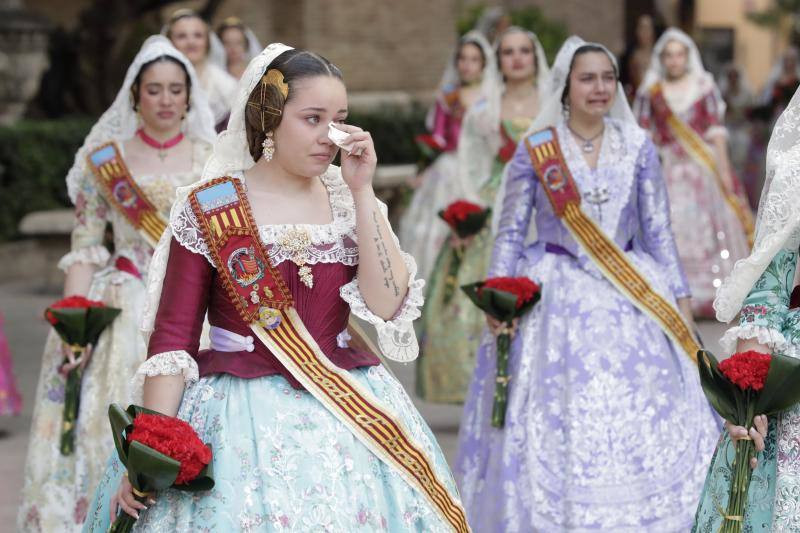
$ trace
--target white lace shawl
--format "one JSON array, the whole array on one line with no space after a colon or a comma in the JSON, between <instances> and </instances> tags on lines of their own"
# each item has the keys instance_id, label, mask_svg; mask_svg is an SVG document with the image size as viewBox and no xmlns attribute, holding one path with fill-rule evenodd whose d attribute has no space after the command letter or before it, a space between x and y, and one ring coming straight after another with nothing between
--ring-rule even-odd
<instances>
[{"instance_id":1,"label":"white lace shawl","mask_svg":"<svg viewBox=\"0 0 800 533\"><path fill-rule=\"evenodd\" d=\"M341 263L352 266L358 264L358 252L354 201L338 167L332 166L320 178L328 190L333 219L332 223L320 225L278 225L260 226L259 233L262 241L269 250L270 259L276 265L291 258L291 253L280 246L281 237L288 231L300 227L307 230L311 238L312 248L309 263ZM412 322L419 317L424 298L423 292L424 280L416 279L417 264L409 254L401 252L405 264L409 272L408 292L402 306L390 320L385 320L374 314L368 307L360 291L357 277L339 289L341 298L349 304L353 315L373 325L378 333L378 344L384 356L392 360L407 362L417 358L419 349ZM153 256L150 269L145 308L142 323L142 330L147 340L153 331L169 255L170 240L174 237L184 248L204 256L213 266L214 263L197 221L187 200L189 192L200 183L178 189L178 199L173 206L168 230L164 234ZM192 376L196 379L196 364L183 352L170 352L152 357L138 370L137 379L143 381L145 376L162 374ZM386 205L378 202L383 215L387 216ZM232 177L243 180L243 173L235 172ZM397 237L392 231L393 241L399 246Z\"/></svg>"}]
</instances>

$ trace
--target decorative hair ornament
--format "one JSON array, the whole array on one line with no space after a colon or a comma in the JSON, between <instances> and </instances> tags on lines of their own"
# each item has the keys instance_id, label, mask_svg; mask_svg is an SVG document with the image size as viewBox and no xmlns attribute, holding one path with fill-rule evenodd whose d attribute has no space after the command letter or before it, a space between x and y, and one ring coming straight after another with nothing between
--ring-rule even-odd
<instances>
[{"instance_id":1,"label":"decorative hair ornament","mask_svg":"<svg viewBox=\"0 0 800 533\"><path fill-rule=\"evenodd\" d=\"M285 82L283 73L277 69L269 69L266 74L262 79L262 83L264 82L268 84L274 85L280 91L284 98L288 97L289 90L289 86Z\"/></svg>"},{"instance_id":2,"label":"decorative hair ornament","mask_svg":"<svg viewBox=\"0 0 800 533\"><path fill-rule=\"evenodd\" d=\"M260 84L261 89L258 103L252 100L248 100L247 105L256 108L260 112L261 124L261 131L266 131L265 114L269 114L277 116L282 116L282 110L266 104L266 93L268 85L272 85L278 89L284 97L284 100L288 95L288 86L284 80L283 74L278 69L270 69L262 78Z\"/></svg>"}]
</instances>

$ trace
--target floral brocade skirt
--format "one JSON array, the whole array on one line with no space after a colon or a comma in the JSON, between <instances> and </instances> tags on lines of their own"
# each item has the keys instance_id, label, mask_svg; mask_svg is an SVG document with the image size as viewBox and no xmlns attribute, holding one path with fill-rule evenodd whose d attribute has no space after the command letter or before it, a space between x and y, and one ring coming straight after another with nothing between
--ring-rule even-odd
<instances>
[{"instance_id":1,"label":"floral brocade skirt","mask_svg":"<svg viewBox=\"0 0 800 533\"><path fill-rule=\"evenodd\" d=\"M424 532L448 531L426 499L372 453L337 419L309 393L294 389L279 375L244 380L224 373L203 378L186 389L178 416L192 424L202 440L212 445L215 486L211 491L192 494L170 489L156 495L157 503L141 514L135 530L154 532L231 532L235 531L350 532ZM368 367L349 372L398 416L415 439L433 459L435 470L446 485L455 493L454 481L436 441L400 384L381 367ZM108 504L123 472L121 464L114 455L97 490L84 531L105 533L109 527Z\"/></svg>"},{"instance_id":2,"label":"floral brocade skirt","mask_svg":"<svg viewBox=\"0 0 800 533\"><path fill-rule=\"evenodd\" d=\"M91 496L105 469L105 462L113 443L107 412L110 402L126 404L131 394L131 378L146 357L146 348L139 326L145 303L145 284L138 278L110 267L96 273L88 295L90 299L101 300L108 306L121 308L122 312L101 335L83 377L75 440L75 452L67 456L62 455L59 449L64 403L65 378L57 371L63 360L60 337L51 330L46 342L36 396L25 468L22 501L18 514L18 530L26 533L53 532L65 533L81 531Z\"/></svg>"}]
</instances>

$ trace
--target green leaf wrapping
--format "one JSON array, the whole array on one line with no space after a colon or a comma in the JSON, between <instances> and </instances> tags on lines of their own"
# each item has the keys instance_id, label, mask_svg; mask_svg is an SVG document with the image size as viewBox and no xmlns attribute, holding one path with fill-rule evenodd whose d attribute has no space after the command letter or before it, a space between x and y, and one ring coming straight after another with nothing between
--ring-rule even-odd
<instances>
[{"instance_id":1,"label":"green leaf wrapping","mask_svg":"<svg viewBox=\"0 0 800 533\"><path fill-rule=\"evenodd\" d=\"M122 309L110 307L91 307L89 308L48 308L49 312L57 319L57 323L53 325L54 330L58 333L62 340L68 344L73 344L83 346L96 343L101 333L120 313Z\"/></svg>"},{"instance_id":2,"label":"green leaf wrapping","mask_svg":"<svg viewBox=\"0 0 800 533\"><path fill-rule=\"evenodd\" d=\"M768 375L763 389L756 399L755 414L773 415L790 407L800 401L800 359L778 354L773 354Z\"/></svg>"},{"instance_id":3,"label":"green leaf wrapping","mask_svg":"<svg viewBox=\"0 0 800 533\"><path fill-rule=\"evenodd\" d=\"M494 318L510 325L514 319L523 315L533 307L540 300L541 289L533 298L518 309L516 305L517 298L514 294L490 288L480 290L483 286L485 282L475 282L477 283L468 284L461 287L470 300L480 309Z\"/></svg>"},{"instance_id":4,"label":"green leaf wrapping","mask_svg":"<svg viewBox=\"0 0 800 533\"><path fill-rule=\"evenodd\" d=\"M485 226L488 219L491 216L492 208L487 208L482 211L468 214L465 220L458 223L455 228L450 227L458 236L459 238L464 239L478 234ZM440 210L437 215L444 221L444 216L445 210Z\"/></svg>"}]
</instances>

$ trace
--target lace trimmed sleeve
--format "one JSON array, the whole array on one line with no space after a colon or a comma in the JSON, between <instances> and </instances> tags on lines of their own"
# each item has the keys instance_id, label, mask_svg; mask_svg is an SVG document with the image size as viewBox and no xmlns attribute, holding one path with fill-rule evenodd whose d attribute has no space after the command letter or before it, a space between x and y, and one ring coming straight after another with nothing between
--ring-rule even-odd
<instances>
[{"instance_id":1,"label":"lace trimmed sleeve","mask_svg":"<svg viewBox=\"0 0 800 533\"><path fill-rule=\"evenodd\" d=\"M424 299L423 289L426 281L420 279L416 279L417 269L416 263L412 256L401 251L401 255L409 273L408 290L405 298L400 307L391 319L385 320L373 313L368 307L360 290L357 277L340 289L340 297L350 305L351 311L354 315L371 324L375 327L378 335L378 343L381 350L387 358L401 362L410 362L418 357L419 349L418 343L412 322L421 315L421 309ZM387 209L385 205L379 201L379 207L388 224ZM399 246L398 239L389 225L393 241Z\"/></svg>"},{"instance_id":2,"label":"lace trimmed sleeve","mask_svg":"<svg viewBox=\"0 0 800 533\"><path fill-rule=\"evenodd\" d=\"M160 353L149 358L141 364L131 381L132 385L132 403L141 405L143 398L143 387L146 377L182 375L185 385L195 382L200 378L197 364L188 352L181 350Z\"/></svg>"},{"instance_id":3,"label":"lace trimmed sleeve","mask_svg":"<svg viewBox=\"0 0 800 533\"><path fill-rule=\"evenodd\" d=\"M761 344L769 346L772 350L783 351L786 347L788 342L783 333L785 321L788 313L798 259L798 251L782 250L775 257L749 293L741 310L739 325L728 330L720 341L724 350L729 353L735 351L737 343L740 339L755 339Z\"/></svg>"}]
</instances>

